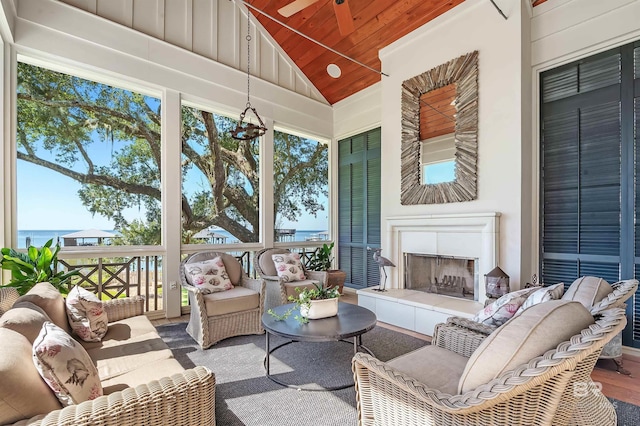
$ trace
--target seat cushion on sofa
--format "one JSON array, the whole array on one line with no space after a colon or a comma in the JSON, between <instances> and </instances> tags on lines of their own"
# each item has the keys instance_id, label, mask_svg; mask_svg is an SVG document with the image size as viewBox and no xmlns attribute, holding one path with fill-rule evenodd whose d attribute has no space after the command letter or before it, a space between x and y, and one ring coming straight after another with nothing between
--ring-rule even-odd
<instances>
[{"instance_id":1,"label":"seat cushion on sofa","mask_svg":"<svg viewBox=\"0 0 640 426\"><path fill-rule=\"evenodd\" d=\"M102 381L103 391L105 395L120 391L128 387L135 387L143 384L147 384L153 380L158 380L164 377L168 377L184 371L184 369L177 360L171 358L148 363L130 372L108 379Z\"/></svg>"},{"instance_id":2,"label":"seat cushion on sofa","mask_svg":"<svg viewBox=\"0 0 640 426\"><path fill-rule=\"evenodd\" d=\"M289 282L284 283L285 291L287 298L292 295L295 299L299 296L299 292L295 291L297 287L301 291L305 289L311 289L315 288L315 284L320 285L320 282L316 280L303 280L299 281Z\"/></svg>"},{"instance_id":3,"label":"seat cushion on sofa","mask_svg":"<svg viewBox=\"0 0 640 426\"><path fill-rule=\"evenodd\" d=\"M157 331L148 318L144 315L138 315L121 320L109 323L107 333L100 342L80 342L87 350L104 347L105 348L116 346L130 339L135 338L151 334L153 338L157 335Z\"/></svg>"},{"instance_id":4,"label":"seat cushion on sofa","mask_svg":"<svg viewBox=\"0 0 640 426\"><path fill-rule=\"evenodd\" d=\"M173 358L173 354L163 340L155 333L131 338L123 341L119 341L117 345L106 347L88 349L87 352L96 365L101 381L131 372L147 364L155 361Z\"/></svg>"},{"instance_id":5,"label":"seat cushion on sofa","mask_svg":"<svg viewBox=\"0 0 640 426\"><path fill-rule=\"evenodd\" d=\"M54 286L47 282L42 282L35 285L24 295L19 298L16 302L23 301L27 301L32 303L43 309L51 321L66 332L70 333L71 331L68 323L64 298Z\"/></svg>"},{"instance_id":6,"label":"seat cushion on sofa","mask_svg":"<svg viewBox=\"0 0 640 426\"><path fill-rule=\"evenodd\" d=\"M26 337L28 341L32 344L40 332L44 323L51 320L42 309L30 302L22 301L14 304L13 308L0 317L0 328L5 328L13 330L21 334Z\"/></svg>"},{"instance_id":7,"label":"seat cushion on sofa","mask_svg":"<svg viewBox=\"0 0 640 426\"><path fill-rule=\"evenodd\" d=\"M590 308L614 290L604 279L591 276L586 276L576 279L566 291L562 297L562 300L569 300L579 302L589 310Z\"/></svg>"},{"instance_id":8,"label":"seat cushion on sofa","mask_svg":"<svg viewBox=\"0 0 640 426\"><path fill-rule=\"evenodd\" d=\"M204 295L205 304L208 316L216 316L254 309L259 307L260 300L259 293L253 290L238 286L230 290Z\"/></svg>"},{"instance_id":9,"label":"seat cushion on sofa","mask_svg":"<svg viewBox=\"0 0 640 426\"><path fill-rule=\"evenodd\" d=\"M0 343L2 347L0 359L0 424L12 423L22 419L45 413L62 408L60 403L54 394L41 377L35 367L32 357L32 344L21 334L7 328L0 328Z\"/></svg>"},{"instance_id":10,"label":"seat cushion on sofa","mask_svg":"<svg viewBox=\"0 0 640 426\"><path fill-rule=\"evenodd\" d=\"M587 309L578 302L559 300L553 300L532 306L508 321L488 336L479 346L471 356L460 379L458 389L460 393L464 393L492 380L503 373L542 355L548 350L556 348L558 344L569 339L595 322Z\"/></svg>"},{"instance_id":11,"label":"seat cushion on sofa","mask_svg":"<svg viewBox=\"0 0 640 426\"><path fill-rule=\"evenodd\" d=\"M467 363L468 358L446 349L431 345L408 353L387 362L388 365L405 374L425 384L429 388L438 390L443 393L454 395L458 393L458 383Z\"/></svg>"}]
</instances>

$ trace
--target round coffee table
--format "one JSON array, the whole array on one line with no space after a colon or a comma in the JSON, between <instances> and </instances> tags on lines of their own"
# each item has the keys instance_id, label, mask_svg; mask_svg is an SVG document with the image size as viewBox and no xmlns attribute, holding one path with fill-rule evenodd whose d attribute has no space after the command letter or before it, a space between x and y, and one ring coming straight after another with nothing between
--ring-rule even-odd
<instances>
[{"instance_id":1,"label":"round coffee table","mask_svg":"<svg viewBox=\"0 0 640 426\"><path fill-rule=\"evenodd\" d=\"M354 304L338 303L338 315L328 318L311 320L306 324L299 323L294 317L300 313L295 309L286 320L278 320L268 313L263 314L262 323L266 331L266 352L264 364L267 378L281 385L297 389L315 391L330 391L342 389L353 386L353 383L334 387L328 387L321 389L302 387L285 383L270 375L269 360L271 353L280 348L295 342L317 342L340 341L352 344L352 342L344 339L353 338L354 355L360 348L373 356L371 351L362 344L361 336L375 327L377 319L374 313L367 309ZM271 334L291 340L270 349L270 337ZM282 315L294 305L288 304L272 308L277 315Z\"/></svg>"}]
</instances>

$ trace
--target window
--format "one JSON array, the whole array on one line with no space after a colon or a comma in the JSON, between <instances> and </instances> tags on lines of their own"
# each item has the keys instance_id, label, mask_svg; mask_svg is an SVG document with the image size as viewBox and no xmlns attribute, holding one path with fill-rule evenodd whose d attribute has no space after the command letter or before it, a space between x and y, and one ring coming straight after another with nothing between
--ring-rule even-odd
<instances>
[{"instance_id":1,"label":"window","mask_svg":"<svg viewBox=\"0 0 640 426\"><path fill-rule=\"evenodd\" d=\"M275 235L276 241L315 241L328 239L328 148L326 144L318 141L293 135L280 131L274 131L274 193Z\"/></svg>"},{"instance_id":2,"label":"window","mask_svg":"<svg viewBox=\"0 0 640 426\"><path fill-rule=\"evenodd\" d=\"M259 139L240 141L232 138L230 133L238 122L228 117L190 106L182 105L182 188L183 194L182 217L182 239L184 243L221 244L258 242L260 226L259 203Z\"/></svg>"},{"instance_id":3,"label":"window","mask_svg":"<svg viewBox=\"0 0 640 426\"><path fill-rule=\"evenodd\" d=\"M30 245L41 246L49 239L59 240L62 246L89 245L123 245L160 244L160 206L161 200L160 179L161 127L160 99L24 63L18 63L17 110L17 201L18 249Z\"/></svg>"}]
</instances>

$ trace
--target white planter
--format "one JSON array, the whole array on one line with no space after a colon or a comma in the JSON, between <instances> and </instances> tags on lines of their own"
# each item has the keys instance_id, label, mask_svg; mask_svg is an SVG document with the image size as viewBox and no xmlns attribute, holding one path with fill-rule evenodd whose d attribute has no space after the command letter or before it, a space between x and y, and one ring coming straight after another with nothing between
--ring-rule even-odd
<instances>
[{"instance_id":1,"label":"white planter","mask_svg":"<svg viewBox=\"0 0 640 426\"><path fill-rule=\"evenodd\" d=\"M318 319L325 318L337 315L338 309L338 298L331 298L333 299L311 300L310 303L310 307L303 305L300 306L300 312L301 316L310 319Z\"/></svg>"}]
</instances>

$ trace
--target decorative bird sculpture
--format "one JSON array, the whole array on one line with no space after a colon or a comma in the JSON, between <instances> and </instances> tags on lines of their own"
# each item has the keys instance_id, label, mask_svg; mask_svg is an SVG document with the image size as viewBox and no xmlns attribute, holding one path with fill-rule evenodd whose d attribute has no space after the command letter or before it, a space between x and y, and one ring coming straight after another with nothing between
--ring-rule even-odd
<instances>
[{"instance_id":1,"label":"decorative bird sculpture","mask_svg":"<svg viewBox=\"0 0 640 426\"><path fill-rule=\"evenodd\" d=\"M382 248L375 248L367 247L367 251L373 251L373 258L375 262L379 265L380 271L380 276L384 275L384 281L381 286L380 284L378 289L373 289L382 292L387 291L386 288L387 274L384 268L388 266L391 267L397 266L390 260L380 255Z\"/></svg>"}]
</instances>

